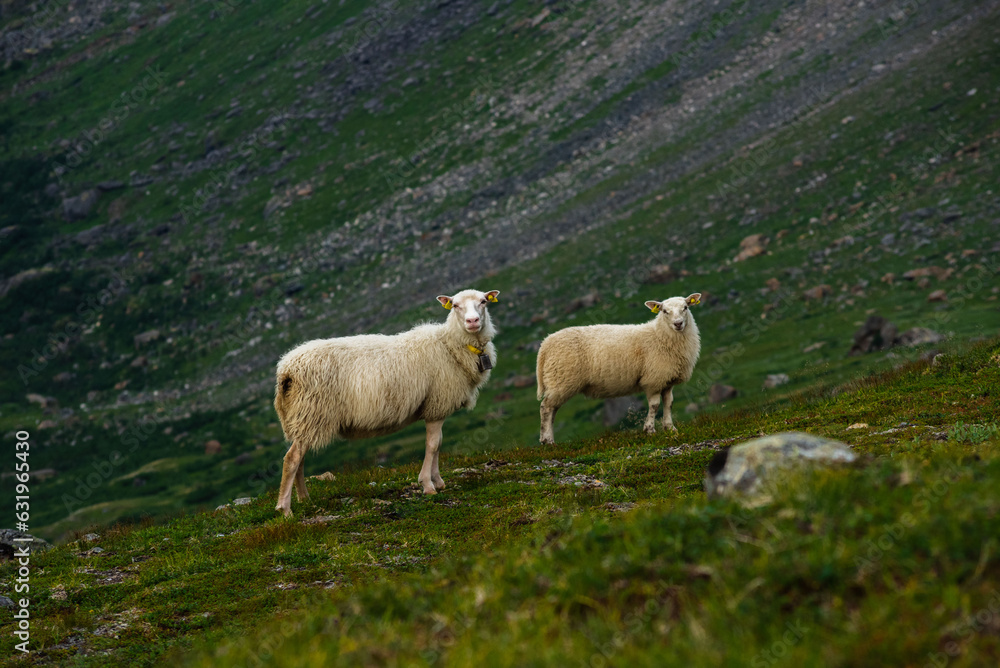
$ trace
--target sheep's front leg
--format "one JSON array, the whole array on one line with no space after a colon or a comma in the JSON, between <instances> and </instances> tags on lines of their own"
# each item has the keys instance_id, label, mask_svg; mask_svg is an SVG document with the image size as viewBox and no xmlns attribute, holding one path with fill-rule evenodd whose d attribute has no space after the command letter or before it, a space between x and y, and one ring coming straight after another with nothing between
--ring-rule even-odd
<instances>
[{"instance_id":1,"label":"sheep's front leg","mask_svg":"<svg viewBox=\"0 0 1000 668\"><path fill-rule=\"evenodd\" d=\"M661 396L659 392L655 392L647 391L648 412L644 424L644 429L645 433L651 434L655 433L655 422L657 414L661 401Z\"/></svg>"},{"instance_id":2,"label":"sheep's front leg","mask_svg":"<svg viewBox=\"0 0 1000 668\"><path fill-rule=\"evenodd\" d=\"M439 426L438 447L434 452L431 479L437 491L442 491L445 487L445 483L440 475L439 466L440 446L443 442L442 426Z\"/></svg>"},{"instance_id":3,"label":"sheep's front leg","mask_svg":"<svg viewBox=\"0 0 1000 668\"><path fill-rule=\"evenodd\" d=\"M438 451L442 440L442 432L443 421L426 421L426 445L424 461L418 477L418 482L422 485L424 494L435 494L437 491L433 479L436 468L436 463Z\"/></svg>"},{"instance_id":4,"label":"sheep's front leg","mask_svg":"<svg viewBox=\"0 0 1000 668\"><path fill-rule=\"evenodd\" d=\"M292 515L291 506L291 495L293 482L294 482L305 452L294 443L292 443L284 458L283 463L282 479L279 487L278 502L275 509L283 512L284 516L288 517Z\"/></svg>"},{"instance_id":5,"label":"sheep's front leg","mask_svg":"<svg viewBox=\"0 0 1000 668\"><path fill-rule=\"evenodd\" d=\"M663 414L663 418L662 422L664 431L668 430L677 433L677 429L672 422L672 415L671 410L673 398L672 393L672 385L662 392Z\"/></svg>"}]
</instances>

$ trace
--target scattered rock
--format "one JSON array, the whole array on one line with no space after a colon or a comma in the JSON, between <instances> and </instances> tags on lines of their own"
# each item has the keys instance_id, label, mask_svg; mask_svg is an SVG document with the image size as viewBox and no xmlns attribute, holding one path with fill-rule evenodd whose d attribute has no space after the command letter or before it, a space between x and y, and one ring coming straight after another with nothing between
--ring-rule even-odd
<instances>
[{"instance_id":1,"label":"scattered rock","mask_svg":"<svg viewBox=\"0 0 1000 668\"><path fill-rule=\"evenodd\" d=\"M251 461L252 457L252 454L248 452L244 452L237 456L234 460L234 464L241 465Z\"/></svg>"},{"instance_id":2,"label":"scattered rock","mask_svg":"<svg viewBox=\"0 0 1000 668\"><path fill-rule=\"evenodd\" d=\"M857 456L848 445L841 442L800 432L784 432L752 440L718 452L709 464L705 480L706 493L710 498L727 497L739 497L747 506L763 505L771 500L765 488L778 482L778 473L801 463L838 464L855 462Z\"/></svg>"},{"instance_id":3,"label":"scattered rock","mask_svg":"<svg viewBox=\"0 0 1000 668\"><path fill-rule=\"evenodd\" d=\"M53 547L46 541L30 534L12 529L0 529L0 559L12 559L16 550L19 550L26 545L30 553L43 552Z\"/></svg>"},{"instance_id":4,"label":"scattered rock","mask_svg":"<svg viewBox=\"0 0 1000 668\"><path fill-rule=\"evenodd\" d=\"M894 345L898 331L895 325L887 321L880 315L874 314L869 316L860 329L856 331L853 337L854 341L852 346L847 355L852 356L868 353L877 350L884 350Z\"/></svg>"},{"instance_id":5,"label":"scattered rock","mask_svg":"<svg viewBox=\"0 0 1000 668\"><path fill-rule=\"evenodd\" d=\"M572 300L565 312L570 313L582 309L589 308L591 307L600 301L600 297L597 291Z\"/></svg>"},{"instance_id":6,"label":"scattered rock","mask_svg":"<svg viewBox=\"0 0 1000 668\"><path fill-rule=\"evenodd\" d=\"M233 500L233 505L237 506L248 505L253 501L252 497L240 497L242 498L237 498Z\"/></svg>"},{"instance_id":7,"label":"scattered rock","mask_svg":"<svg viewBox=\"0 0 1000 668\"><path fill-rule=\"evenodd\" d=\"M945 290L940 289L932 292L928 295L927 300L929 302L943 302L947 301L947 294Z\"/></svg>"},{"instance_id":8,"label":"scattered rock","mask_svg":"<svg viewBox=\"0 0 1000 668\"><path fill-rule=\"evenodd\" d=\"M13 610L18 607L13 601L5 596L0 596L0 607Z\"/></svg>"},{"instance_id":9,"label":"scattered rock","mask_svg":"<svg viewBox=\"0 0 1000 668\"><path fill-rule=\"evenodd\" d=\"M84 246L89 246L97 244L101 241L105 233L105 225L100 224L85 230L81 231L74 236L74 240L78 243Z\"/></svg>"},{"instance_id":10,"label":"scattered rock","mask_svg":"<svg viewBox=\"0 0 1000 668\"><path fill-rule=\"evenodd\" d=\"M690 413L697 413L700 409L699 403L691 402L685 406L685 412Z\"/></svg>"},{"instance_id":11,"label":"scattered rock","mask_svg":"<svg viewBox=\"0 0 1000 668\"><path fill-rule=\"evenodd\" d=\"M665 284L675 280L676 276L675 272L671 268L669 264L661 264L652 267L646 279L645 283L658 284Z\"/></svg>"},{"instance_id":12,"label":"scattered rock","mask_svg":"<svg viewBox=\"0 0 1000 668\"><path fill-rule=\"evenodd\" d=\"M516 375L504 382L505 387L524 388L534 386L536 382L536 377L534 373L529 375Z\"/></svg>"},{"instance_id":13,"label":"scattered rock","mask_svg":"<svg viewBox=\"0 0 1000 668\"><path fill-rule=\"evenodd\" d=\"M222 444L217 440L213 439L206 442L205 447L205 455L214 455L220 453L222 449Z\"/></svg>"},{"instance_id":14,"label":"scattered rock","mask_svg":"<svg viewBox=\"0 0 1000 668\"><path fill-rule=\"evenodd\" d=\"M100 182L96 185L97 190L103 192L107 192L119 189L124 188L126 184L119 180L108 180Z\"/></svg>"},{"instance_id":15,"label":"scattered rock","mask_svg":"<svg viewBox=\"0 0 1000 668\"><path fill-rule=\"evenodd\" d=\"M898 345L914 346L939 343L945 339L944 335L928 328L922 327L914 327L902 333L898 338Z\"/></svg>"},{"instance_id":16,"label":"scattered rock","mask_svg":"<svg viewBox=\"0 0 1000 668\"><path fill-rule=\"evenodd\" d=\"M606 399L603 404L602 414L603 418L603 423L605 427L612 427L617 425L623 421L632 411L643 413L645 412L645 406L642 401L633 396L621 397Z\"/></svg>"},{"instance_id":17,"label":"scattered rock","mask_svg":"<svg viewBox=\"0 0 1000 668\"><path fill-rule=\"evenodd\" d=\"M809 345L802 349L802 353L808 353L813 352L820 349L825 345L825 341L820 341Z\"/></svg>"},{"instance_id":18,"label":"scattered rock","mask_svg":"<svg viewBox=\"0 0 1000 668\"><path fill-rule=\"evenodd\" d=\"M790 380L789 375L782 373L777 374L768 374L764 382L763 387L766 389L773 389L789 382Z\"/></svg>"},{"instance_id":19,"label":"scattered rock","mask_svg":"<svg viewBox=\"0 0 1000 668\"><path fill-rule=\"evenodd\" d=\"M813 300L820 300L833 294L833 288L827 284L822 284L813 288L803 291L803 298L808 301Z\"/></svg>"},{"instance_id":20,"label":"scattered rock","mask_svg":"<svg viewBox=\"0 0 1000 668\"><path fill-rule=\"evenodd\" d=\"M848 430L863 429L869 427L868 423L859 422L849 425L846 429Z\"/></svg>"},{"instance_id":21,"label":"scattered rock","mask_svg":"<svg viewBox=\"0 0 1000 668\"><path fill-rule=\"evenodd\" d=\"M755 234L745 237L740 243L740 250L733 260L739 262L765 253L769 242L769 238L762 234Z\"/></svg>"},{"instance_id":22,"label":"scattered rock","mask_svg":"<svg viewBox=\"0 0 1000 668\"><path fill-rule=\"evenodd\" d=\"M37 425L37 429L41 430L52 429L58 427L58 423L53 420L43 420Z\"/></svg>"},{"instance_id":23,"label":"scattered rock","mask_svg":"<svg viewBox=\"0 0 1000 668\"><path fill-rule=\"evenodd\" d=\"M145 356L138 356L131 362L130 366L133 368L139 368L144 367L148 365L148 358Z\"/></svg>"},{"instance_id":24,"label":"scattered rock","mask_svg":"<svg viewBox=\"0 0 1000 668\"><path fill-rule=\"evenodd\" d=\"M314 479L322 481L332 481L337 480L335 476L332 472L328 471L317 476L311 476L311 479Z\"/></svg>"},{"instance_id":25,"label":"scattered rock","mask_svg":"<svg viewBox=\"0 0 1000 668\"><path fill-rule=\"evenodd\" d=\"M767 287L771 292L775 292L779 289L781 285L780 281L776 278L773 277L768 279L765 283Z\"/></svg>"},{"instance_id":26,"label":"scattered rock","mask_svg":"<svg viewBox=\"0 0 1000 668\"><path fill-rule=\"evenodd\" d=\"M100 535L95 533L89 533L82 536L82 540L90 542L96 541L100 539Z\"/></svg>"},{"instance_id":27,"label":"scattered rock","mask_svg":"<svg viewBox=\"0 0 1000 668\"><path fill-rule=\"evenodd\" d=\"M156 340L160 337L160 333L158 329L152 329L134 336L134 345L137 350L142 345L150 343Z\"/></svg>"},{"instance_id":28,"label":"scattered rock","mask_svg":"<svg viewBox=\"0 0 1000 668\"><path fill-rule=\"evenodd\" d=\"M709 391L709 401L714 404L718 404L737 397L738 395L738 390L731 386L717 383L712 385Z\"/></svg>"},{"instance_id":29,"label":"scattered rock","mask_svg":"<svg viewBox=\"0 0 1000 668\"><path fill-rule=\"evenodd\" d=\"M76 374L69 372L61 372L53 376L53 381L60 384L69 382L73 380L76 376Z\"/></svg>"},{"instance_id":30,"label":"scattered rock","mask_svg":"<svg viewBox=\"0 0 1000 668\"><path fill-rule=\"evenodd\" d=\"M64 217L68 221L73 221L82 220L88 217L96 204L100 193L95 189L84 191L84 192L74 197L64 199L62 203Z\"/></svg>"}]
</instances>

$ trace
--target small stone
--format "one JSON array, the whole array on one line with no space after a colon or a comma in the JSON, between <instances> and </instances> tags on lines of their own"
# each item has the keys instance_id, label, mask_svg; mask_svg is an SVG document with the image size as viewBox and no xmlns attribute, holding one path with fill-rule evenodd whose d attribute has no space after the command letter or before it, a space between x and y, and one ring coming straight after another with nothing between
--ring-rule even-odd
<instances>
[{"instance_id":1,"label":"small stone","mask_svg":"<svg viewBox=\"0 0 1000 668\"><path fill-rule=\"evenodd\" d=\"M240 498L234 499L233 504L236 506L248 505L253 501L252 497L242 497Z\"/></svg>"},{"instance_id":2,"label":"small stone","mask_svg":"<svg viewBox=\"0 0 1000 668\"><path fill-rule=\"evenodd\" d=\"M97 202L99 195L98 190L88 190L75 197L64 199L62 203L64 218L68 221L74 221L86 219L93 209Z\"/></svg>"},{"instance_id":3,"label":"small stone","mask_svg":"<svg viewBox=\"0 0 1000 668\"><path fill-rule=\"evenodd\" d=\"M898 341L901 345L912 346L916 346L926 344L935 344L945 340L945 335L925 327L914 327L900 334Z\"/></svg>"},{"instance_id":4,"label":"small stone","mask_svg":"<svg viewBox=\"0 0 1000 668\"><path fill-rule=\"evenodd\" d=\"M789 382L791 378L786 374L780 373L778 374L768 374L764 382L763 387L766 389L773 389Z\"/></svg>"},{"instance_id":5,"label":"small stone","mask_svg":"<svg viewBox=\"0 0 1000 668\"><path fill-rule=\"evenodd\" d=\"M205 447L205 455L212 455L220 453L222 449L222 444L217 440L213 439L206 442Z\"/></svg>"},{"instance_id":6,"label":"small stone","mask_svg":"<svg viewBox=\"0 0 1000 668\"><path fill-rule=\"evenodd\" d=\"M83 536L83 540L90 542L96 541L100 539L100 535L95 533L88 533Z\"/></svg>"},{"instance_id":7,"label":"small stone","mask_svg":"<svg viewBox=\"0 0 1000 668\"><path fill-rule=\"evenodd\" d=\"M869 427L868 423L858 422L850 425L846 428L847 430L862 429Z\"/></svg>"},{"instance_id":8,"label":"small stone","mask_svg":"<svg viewBox=\"0 0 1000 668\"><path fill-rule=\"evenodd\" d=\"M0 607L13 610L17 608L16 604L11 599L4 596L0 596Z\"/></svg>"},{"instance_id":9,"label":"small stone","mask_svg":"<svg viewBox=\"0 0 1000 668\"><path fill-rule=\"evenodd\" d=\"M536 377L534 373L529 375L516 375L504 382L505 387L512 387L520 389L533 386L536 382Z\"/></svg>"},{"instance_id":10,"label":"small stone","mask_svg":"<svg viewBox=\"0 0 1000 668\"><path fill-rule=\"evenodd\" d=\"M947 294L945 290L940 289L932 292L928 295L927 300L929 302L942 302L947 301Z\"/></svg>"},{"instance_id":11,"label":"small stone","mask_svg":"<svg viewBox=\"0 0 1000 668\"><path fill-rule=\"evenodd\" d=\"M630 414L645 413L645 406L643 402L632 396L621 397L606 399L603 404L602 413L603 423L605 427L612 427L617 425L627 418Z\"/></svg>"},{"instance_id":12,"label":"small stone","mask_svg":"<svg viewBox=\"0 0 1000 668\"><path fill-rule=\"evenodd\" d=\"M731 386L717 383L712 385L709 391L709 401L714 404L718 404L737 397L738 395L738 390Z\"/></svg>"},{"instance_id":13,"label":"small stone","mask_svg":"<svg viewBox=\"0 0 1000 668\"><path fill-rule=\"evenodd\" d=\"M322 474L314 476L311 476L311 479L314 479L322 481L332 481L336 480L336 476L332 472L328 471Z\"/></svg>"}]
</instances>

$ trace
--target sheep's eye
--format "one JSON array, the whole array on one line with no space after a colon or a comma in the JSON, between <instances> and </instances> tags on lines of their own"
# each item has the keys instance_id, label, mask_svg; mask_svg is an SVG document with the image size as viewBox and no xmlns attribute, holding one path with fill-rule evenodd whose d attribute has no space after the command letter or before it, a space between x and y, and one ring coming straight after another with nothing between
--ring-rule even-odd
<instances>
[{"instance_id":1,"label":"sheep's eye","mask_svg":"<svg viewBox=\"0 0 1000 668\"><path fill-rule=\"evenodd\" d=\"M485 298L481 300L481 304L486 304L487 300Z\"/></svg>"}]
</instances>

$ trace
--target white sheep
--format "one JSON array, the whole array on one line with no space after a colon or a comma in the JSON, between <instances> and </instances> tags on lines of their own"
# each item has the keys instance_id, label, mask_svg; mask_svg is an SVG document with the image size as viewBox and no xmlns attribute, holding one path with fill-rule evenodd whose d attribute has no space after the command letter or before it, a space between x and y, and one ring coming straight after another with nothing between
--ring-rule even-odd
<instances>
[{"instance_id":1,"label":"white sheep","mask_svg":"<svg viewBox=\"0 0 1000 668\"><path fill-rule=\"evenodd\" d=\"M540 346L537 359L537 396L540 401L540 443L554 444L553 420L558 409L579 392L591 398L619 397L642 391L646 393L649 408L643 429L654 434L656 417L661 401L664 407L663 428L677 431L671 419L672 386L689 380L700 353L700 335L689 306L700 303L701 293L694 293L686 298L675 297L662 301L648 301L644 304L657 315L652 321L636 325L591 325L565 328L546 337Z\"/></svg>"},{"instance_id":2,"label":"white sheep","mask_svg":"<svg viewBox=\"0 0 1000 668\"><path fill-rule=\"evenodd\" d=\"M364 335L308 341L285 354L277 365L275 408L290 446L285 458L276 509L291 516L291 488L294 481L299 501L309 497L305 485L303 459L307 450L325 447L333 438L359 439L392 433L420 419L426 422L426 452L418 479L425 494L434 494L446 486L439 473L438 453L442 440L443 420L462 407L474 408L480 389L488 380L497 355L492 340L496 333L487 308L488 302L497 302L498 291L465 290L455 295L436 297L451 312L444 323L420 325L397 335Z\"/></svg>"}]
</instances>

